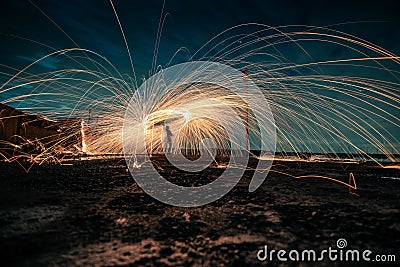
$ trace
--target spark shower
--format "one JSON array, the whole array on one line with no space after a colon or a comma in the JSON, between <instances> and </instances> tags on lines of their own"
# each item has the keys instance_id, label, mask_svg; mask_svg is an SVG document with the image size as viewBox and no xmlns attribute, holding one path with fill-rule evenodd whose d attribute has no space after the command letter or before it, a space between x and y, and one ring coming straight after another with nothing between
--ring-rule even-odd
<instances>
[{"instance_id":1,"label":"spark shower","mask_svg":"<svg viewBox=\"0 0 400 267\"><path fill-rule=\"evenodd\" d=\"M1 74L7 79L0 86L2 103L31 114L35 114L54 121L60 118L81 119L82 145L77 147L85 154L123 154L122 136L125 114L129 103L133 97L138 108L132 116L141 121L146 146L134 153L143 154L144 149L150 154L162 153L163 128L167 123L181 125L174 132L172 143L175 152L199 150L203 139L210 139L220 151L230 150L235 142L228 137L233 128L227 128L205 116L192 119L193 114L218 114L220 120L230 125L240 122L247 126L237 130L235 134L244 138L247 142L237 150L249 152L262 149L267 141L260 138L260 133L268 127L257 121L256 116L272 111L276 133L276 151L283 155L302 157L303 153L327 155L331 158L353 158L356 154L360 159L376 161L373 154L384 154L389 161L398 162L400 132L399 115L399 57L391 52L358 37L327 27L317 27L304 25L272 27L267 25L255 23L242 24L229 28L212 38L190 56L187 62L201 61L214 62L242 71L244 92L249 83L253 83L260 89L267 104L249 111L246 99L222 87L203 82L177 86L166 92L164 81L160 78L136 98L141 82L135 74L135 58L131 53L126 31L111 0L110 11L115 13L117 25L125 42L120 45L126 48L127 59L132 65L132 73L123 73L106 57L94 51L77 46L52 52L19 69L9 68L9 72ZM13 154L1 152L0 156L7 161L26 159L33 162L57 161L67 153L77 153L64 145L69 136L64 136L49 144L40 139L28 140L21 137L17 143L2 139L2 144L13 147ZM321 49L335 47L347 50L346 57L315 60L310 45L317 43ZM163 38L160 23L150 76L144 80L174 65L174 59L181 50L172 55L169 63L162 66L157 65L157 50ZM237 118L221 112L219 104L233 107ZM40 150L33 153L27 152L24 148L33 142L40 144ZM50 61L58 67L54 71L44 67ZM352 75L355 69L364 70L362 75ZM73 130L70 135L77 135Z\"/></svg>"}]
</instances>

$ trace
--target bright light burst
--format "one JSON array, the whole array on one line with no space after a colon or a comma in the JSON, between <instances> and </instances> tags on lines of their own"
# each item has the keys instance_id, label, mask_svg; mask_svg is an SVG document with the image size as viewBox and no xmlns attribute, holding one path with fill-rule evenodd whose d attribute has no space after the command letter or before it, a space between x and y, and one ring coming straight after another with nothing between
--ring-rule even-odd
<instances>
[{"instance_id":1,"label":"bright light burst","mask_svg":"<svg viewBox=\"0 0 400 267\"><path fill-rule=\"evenodd\" d=\"M299 157L305 152L326 154L339 158L346 154L350 158L357 154L366 159L372 159L371 154L383 154L392 161L398 161L400 125L400 108L399 57L373 44L354 36L327 28L303 26L272 27L252 23L235 26L214 37L192 56L188 61L203 60L222 63L237 69L246 70L243 78L245 82L250 80L263 90L275 119L277 134L277 151L291 152ZM10 70L9 79L0 86L0 95L4 99L3 103L32 114L38 114L52 120L60 118L82 118L81 135L84 143L80 147L81 152L96 154L122 154L122 130L126 107L138 88L135 77L122 74L104 57L95 52L79 48L72 48L52 52L20 70ZM159 84L149 87L147 92L137 99L136 119L142 123L143 134L148 142L146 149L151 153L162 152L163 124L181 124L179 137L173 140L175 149L185 150L189 153L197 149L202 139L211 138L220 150L229 150L230 145L225 128L206 118L209 113L219 113L221 118L234 124L229 115L222 112L218 103L232 107L242 120L248 120L249 132L236 133L243 136L249 135L249 150L259 150L258 130L264 125L258 125L252 112L248 113L246 103L243 99L221 87L210 84L191 84L175 88L163 96L162 80ZM36 162L58 158L67 152L65 145L68 135L48 144L37 140L42 146L39 153L4 153L0 155L7 160L14 160L25 156ZM339 59L313 59L313 51L307 48L309 44L318 42L322 48L335 46L346 48L349 54ZM39 63L50 59L57 63L58 69L50 72L44 71ZM16 151L33 140L22 140L17 144L8 142ZM352 75L355 69L364 71L364 75ZM262 113L264 107L260 106L255 112ZM205 119L191 119L202 114ZM286 56L282 51L292 51ZM169 65L159 67L157 71L161 70ZM215 100L214 104L210 104L209 99ZM4 116L2 122L10 117Z\"/></svg>"}]
</instances>

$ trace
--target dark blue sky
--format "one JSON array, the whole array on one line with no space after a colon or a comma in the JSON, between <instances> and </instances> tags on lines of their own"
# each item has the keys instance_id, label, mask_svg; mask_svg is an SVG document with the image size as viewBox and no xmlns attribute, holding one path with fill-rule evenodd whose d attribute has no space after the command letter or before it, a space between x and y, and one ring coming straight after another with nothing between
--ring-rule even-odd
<instances>
[{"instance_id":1,"label":"dark blue sky","mask_svg":"<svg viewBox=\"0 0 400 267\"><path fill-rule=\"evenodd\" d=\"M276 1L246 0L224 1L220 0L204 1L188 1L166 0L164 13L168 14L161 39L158 63L164 66L179 48L186 47L192 54L211 38L225 29L242 23L255 22L275 26L294 24L321 26L343 23L348 23L333 28L361 37L400 55L400 21L398 1L300 1L290 0ZM58 49L73 47L77 46L48 19L50 18L81 47L92 50L106 57L124 73L129 73L129 62L121 34L110 4L108 0L71 0L67 1L37 0L32 1L42 12L25 0L3 1L0 10L0 46L1 50L0 63L9 66L21 67L50 52L49 48L6 35L10 34L34 40ZM162 5L162 0L138 1L129 1L113 0L120 18L132 53L138 76L147 76L152 62L153 52ZM341 51L321 51L320 53L330 53L326 57L333 58ZM188 56L184 53L180 53L176 61L185 61ZM46 67L50 70L57 68L51 61L46 61Z\"/></svg>"}]
</instances>

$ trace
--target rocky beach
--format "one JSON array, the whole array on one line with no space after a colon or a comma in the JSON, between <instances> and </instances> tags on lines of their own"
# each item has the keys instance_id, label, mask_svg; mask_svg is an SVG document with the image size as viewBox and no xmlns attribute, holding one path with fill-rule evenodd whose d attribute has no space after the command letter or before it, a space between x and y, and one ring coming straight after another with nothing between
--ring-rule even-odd
<instances>
[{"instance_id":1,"label":"rocky beach","mask_svg":"<svg viewBox=\"0 0 400 267\"><path fill-rule=\"evenodd\" d=\"M370 250L375 254L393 254L399 260L400 234L400 180L382 178L382 170L370 163L350 164L312 162L275 162L266 180L256 192L248 193L248 186L252 171L247 171L237 186L227 195L215 202L201 207L185 208L170 206L157 201L142 191L130 175L123 159L98 159L94 160L73 160L58 164L35 165L27 174L17 163L0 162L0 240L3 266L220 266L257 266L262 265L341 266L355 262L331 262L326 259L321 262L281 262L276 259L261 261L257 260L257 252L266 245L271 249L299 250L308 249L321 250L336 246L336 241L342 237L346 240L348 249ZM164 176L176 184L197 185L192 178L175 172L163 158L154 160ZM350 173L354 174L358 189L351 194L346 186L329 180L316 178L296 179L288 175L325 175L347 183ZM221 171L211 167L202 172L203 181L215 179ZM364 266L367 262L357 263Z\"/></svg>"}]
</instances>

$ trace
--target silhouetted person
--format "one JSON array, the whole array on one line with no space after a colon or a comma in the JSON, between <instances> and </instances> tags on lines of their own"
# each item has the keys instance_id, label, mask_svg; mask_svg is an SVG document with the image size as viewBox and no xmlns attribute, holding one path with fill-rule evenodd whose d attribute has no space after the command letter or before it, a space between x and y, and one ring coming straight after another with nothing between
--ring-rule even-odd
<instances>
[{"instance_id":1,"label":"silhouetted person","mask_svg":"<svg viewBox=\"0 0 400 267\"><path fill-rule=\"evenodd\" d=\"M173 135L171 131L170 130L169 125L165 126L164 145L163 143L165 153L172 153L172 135Z\"/></svg>"}]
</instances>

